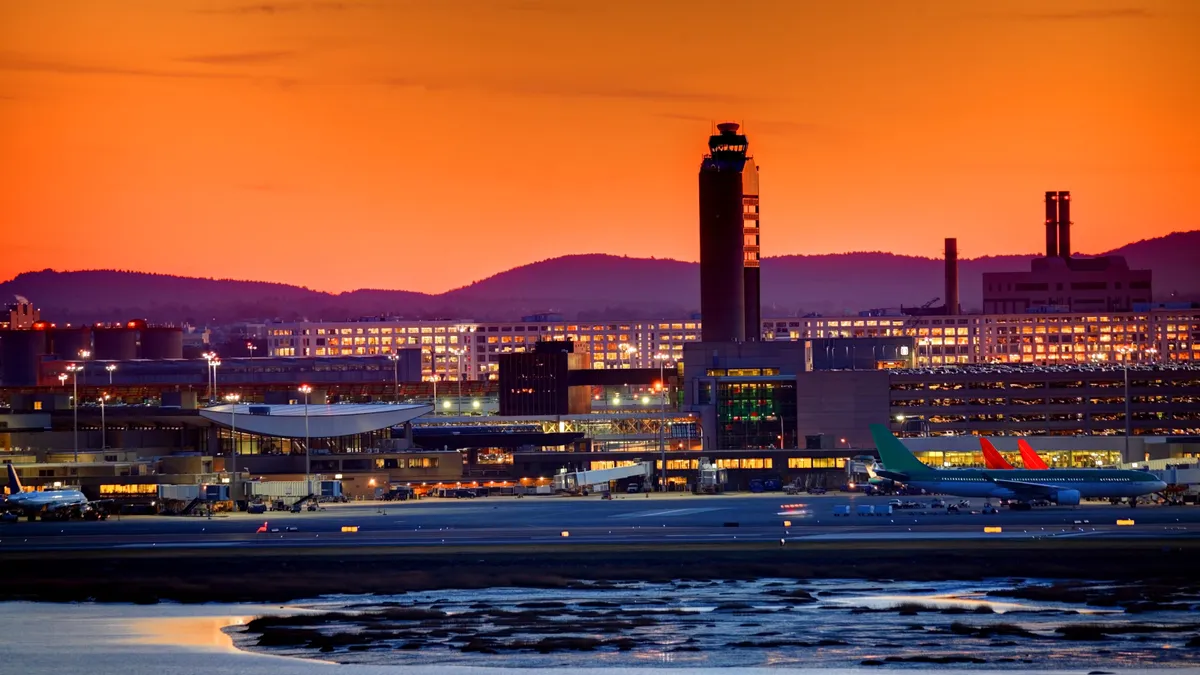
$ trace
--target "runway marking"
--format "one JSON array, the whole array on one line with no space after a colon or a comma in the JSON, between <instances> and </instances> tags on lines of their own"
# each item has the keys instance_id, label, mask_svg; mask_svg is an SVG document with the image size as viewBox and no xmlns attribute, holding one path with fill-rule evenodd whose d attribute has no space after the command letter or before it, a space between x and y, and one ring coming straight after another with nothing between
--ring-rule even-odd
<instances>
[{"instance_id":1,"label":"runway marking","mask_svg":"<svg viewBox=\"0 0 1200 675\"><path fill-rule=\"evenodd\" d=\"M655 517L677 517L721 510L728 510L728 507L711 507L707 508L692 508L661 510L613 515L608 517L614 519L650 518Z\"/></svg>"},{"instance_id":2,"label":"runway marking","mask_svg":"<svg viewBox=\"0 0 1200 675\"><path fill-rule=\"evenodd\" d=\"M237 546L245 542L237 541L229 541L225 542L174 542L152 543L120 544L112 546L114 548L195 548L218 547L228 547Z\"/></svg>"}]
</instances>

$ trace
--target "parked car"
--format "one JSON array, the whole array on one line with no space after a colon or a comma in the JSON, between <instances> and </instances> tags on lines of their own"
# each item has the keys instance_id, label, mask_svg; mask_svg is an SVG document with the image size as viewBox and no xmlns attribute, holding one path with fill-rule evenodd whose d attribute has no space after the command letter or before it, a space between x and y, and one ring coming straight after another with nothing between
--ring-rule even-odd
<instances>
[{"instance_id":1,"label":"parked car","mask_svg":"<svg viewBox=\"0 0 1200 675\"><path fill-rule=\"evenodd\" d=\"M821 495L827 493L827 489L823 487L817 486L812 486L807 489L807 493L811 495Z\"/></svg>"}]
</instances>

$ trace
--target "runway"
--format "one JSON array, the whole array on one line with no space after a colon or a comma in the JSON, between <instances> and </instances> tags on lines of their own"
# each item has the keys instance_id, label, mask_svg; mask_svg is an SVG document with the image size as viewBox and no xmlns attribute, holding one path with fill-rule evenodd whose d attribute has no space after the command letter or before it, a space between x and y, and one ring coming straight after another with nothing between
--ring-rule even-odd
<instances>
[{"instance_id":1,"label":"runway","mask_svg":"<svg viewBox=\"0 0 1200 675\"><path fill-rule=\"evenodd\" d=\"M763 495L631 495L611 500L549 496L519 498L438 499L404 502L373 502L330 506L320 512L273 512L263 515L221 514L211 517L128 516L101 522L19 522L0 525L0 553L39 550L81 551L85 550L398 547L463 546L559 546L567 544L650 545L743 543L783 541L786 545L825 542L854 542L991 538L1125 537L1193 537L1200 533L1200 508L1087 504L1077 507L1048 507L1023 512L977 513L984 501L973 500L974 513L951 514L928 507L929 499L919 500L926 508L898 511L888 516L833 516L835 505L886 505L888 498L859 495L788 496L776 493ZM1001 532L984 532L984 527L1001 527ZM1117 525L1122 519L1133 519L1134 525Z\"/></svg>"}]
</instances>

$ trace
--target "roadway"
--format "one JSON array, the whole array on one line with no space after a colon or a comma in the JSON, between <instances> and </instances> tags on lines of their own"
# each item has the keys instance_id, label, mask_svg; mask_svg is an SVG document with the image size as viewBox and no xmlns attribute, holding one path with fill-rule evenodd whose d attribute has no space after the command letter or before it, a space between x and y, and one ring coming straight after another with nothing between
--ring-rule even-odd
<instances>
[{"instance_id":1,"label":"roadway","mask_svg":"<svg viewBox=\"0 0 1200 675\"><path fill-rule=\"evenodd\" d=\"M1192 538L1200 534L1200 507L1120 506L1088 502L1078 507L1046 507L1023 512L977 513L984 500L971 500L976 512L947 515L944 509L923 508L897 511L888 516L834 516L834 505L886 505L889 498L839 494L790 496L774 493L762 495L623 495L611 501L593 497L534 496L522 498L432 499L404 502L374 502L332 505L319 512L270 512L264 515L218 514L212 517L126 516L99 522L17 522L0 525L0 554L22 550L199 549L284 547L451 546L594 544L750 543L784 540L788 545L827 541L938 540L985 538L1110 537ZM983 533L984 526L1001 526L1001 533ZM1116 525L1119 519L1134 519L1134 526ZM358 527L357 532L342 532L343 527ZM929 498L913 500L928 505Z\"/></svg>"}]
</instances>

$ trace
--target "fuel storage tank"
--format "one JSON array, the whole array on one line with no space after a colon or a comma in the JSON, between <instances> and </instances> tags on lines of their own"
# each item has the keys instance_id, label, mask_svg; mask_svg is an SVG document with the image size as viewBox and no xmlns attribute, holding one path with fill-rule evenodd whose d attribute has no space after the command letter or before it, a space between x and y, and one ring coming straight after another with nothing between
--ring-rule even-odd
<instances>
[{"instance_id":1,"label":"fuel storage tank","mask_svg":"<svg viewBox=\"0 0 1200 675\"><path fill-rule=\"evenodd\" d=\"M0 332L0 384L9 387L29 387L38 385L38 372L41 359L47 352L48 336L46 331L36 330L10 330Z\"/></svg>"},{"instance_id":2,"label":"fuel storage tank","mask_svg":"<svg viewBox=\"0 0 1200 675\"><path fill-rule=\"evenodd\" d=\"M148 327L142 329L140 335L140 351L139 358L152 360L183 359L183 333L181 328L175 327Z\"/></svg>"},{"instance_id":3,"label":"fuel storage tank","mask_svg":"<svg viewBox=\"0 0 1200 675\"><path fill-rule=\"evenodd\" d=\"M129 327L95 329L93 336L94 347L92 360L121 361L137 359L137 332Z\"/></svg>"}]
</instances>

